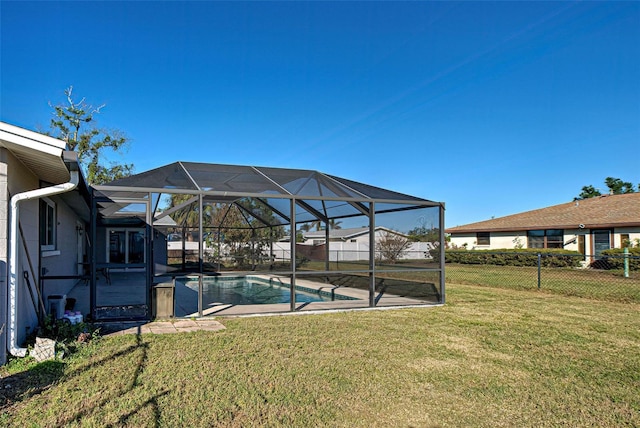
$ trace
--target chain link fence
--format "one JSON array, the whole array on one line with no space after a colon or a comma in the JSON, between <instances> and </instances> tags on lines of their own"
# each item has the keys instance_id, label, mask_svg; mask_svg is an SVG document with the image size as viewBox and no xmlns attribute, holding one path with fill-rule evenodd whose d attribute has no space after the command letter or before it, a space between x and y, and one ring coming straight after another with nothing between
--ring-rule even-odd
<instances>
[{"instance_id":1,"label":"chain link fence","mask_svg":"<svg viewBox=\"0 0 640 428\"><path fill-rule=\"evenodd\" d=\"M640 257L633 255L616 255L601 257L569 254L520 252L478 252L466 251L467 257L457 257L455 253L447 253L445 273L447 285L465 284L492 287L516 289L539 290L543 292L603 300L640 303Z\"/></svg>"}]
</instances>

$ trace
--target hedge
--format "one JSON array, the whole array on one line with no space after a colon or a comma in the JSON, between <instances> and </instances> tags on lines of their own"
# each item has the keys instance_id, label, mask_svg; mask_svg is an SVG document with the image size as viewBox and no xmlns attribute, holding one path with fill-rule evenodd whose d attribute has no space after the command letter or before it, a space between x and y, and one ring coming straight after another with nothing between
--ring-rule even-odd
<instances>
[{"instance_id":1,"label":"hedge","mask_svg":"<svg viewBox=\"0 0 640 428\"><path fill-rule=\"evenodd\" d=\"M538 266L538 254L542 253L541 262L541 266L546 267L579 267L583 257L579 252L559 249L544 249L544 252L533 249L502 249L498 250L449 250L445 251L445 263L474 264L485 264L509 266Z\"/></svg>"},{"instance_id":2,"label":"hedge","mask_svg":"<svg viewBox=\"0 0 640 428\"><path fill-rule=\"evenodd\" d=\"M624 249L617 248L613 249L605 250L602 253L605 257L607 268L612 269L624 269ZM640 270L640 247L634 247L632 248L628 248L629 254L629 270Z\"/></svg>"}]
</instances>

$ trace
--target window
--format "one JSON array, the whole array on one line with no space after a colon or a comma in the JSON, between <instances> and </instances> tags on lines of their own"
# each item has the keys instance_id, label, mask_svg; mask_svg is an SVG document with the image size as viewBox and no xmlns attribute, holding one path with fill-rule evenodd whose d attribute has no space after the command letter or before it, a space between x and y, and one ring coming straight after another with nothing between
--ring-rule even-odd
<instances>
[{"instance_id":1,"label":"window","mask_svg":"<svg viewBox=\"0 0 640 428\"><path fill-rule=\"evenodd\" d=\"M490 245L490 232L477 232L477 245Z\"/></svg>"},{"instance_id":2,"label":"window","mask_svg":"<svg viewBox=\"0 0 640 428\"><path fill-rule=\"evenodd\" d=\"M611 230L592 230L593 247L594 251L593 255L598 259L602 258L602 252L611 248Z\"/></svg>"},{"instance_id":3,"label":"window","mask_svg":"<svg viewBox=\"0 0 640 428\"><path fill-rule=\"evenodd\" d=\"M556 248L563 249L564 232L563 230L546 230L546 248Z\"/></svg>"},{"instance_id":4,"label":"window","mask_svg":"<svg viewBox=\"0 0 640 428\"><path fill-rule=\"evenodd\" d=\"M56 234L57 230L56 213L56 206L54 202L47 198L42 198L40 201L40 244L43 251L55 250L56 246Z\"/></svg>"},{"instance_id":5,"label":"window","mask_svg":"<svg viewBox=\"0 0 640 428\"><path fill-rule=\"evenodd\" d=\"M528 248L544 248L544 230L532 230L527 232L528 244Z\"/></svg>"},{"instance_id":6,"label":"window","mask_svg":"<svg viewBox=\"0 0 640 428\"><path fill-rule=\"evenodd\" d=\"M621 248L623 248L630 247L630 243L631 243L629 234L621 234Z\"/></svg>"},{"instance_id":7,"label":"window","mask_svg":"<svg viewBox=\"0 0 640 428\"><path fill-rule=\"evenodd\" d=\"M564 230L551 229L549 230L531 230L527 232L528 244L528 248L563 248Z\"/></svg>"}]
</instances>

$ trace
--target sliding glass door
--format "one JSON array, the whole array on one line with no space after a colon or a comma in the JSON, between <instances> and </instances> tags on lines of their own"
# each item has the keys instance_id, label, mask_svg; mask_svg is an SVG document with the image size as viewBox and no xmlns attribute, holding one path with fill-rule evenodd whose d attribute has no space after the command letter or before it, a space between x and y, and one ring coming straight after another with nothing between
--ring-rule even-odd
<instances>
[{"instance_id":1,"label":"sliding glass door","mask_svg":"<svg viewBox=\"0 0 640 428\"><path fill-rule=\"evenodd\" d=\"M146 259L145 248L145 229L108 229L108 240L107 263L135 264L140 264L145 263Z\"/></svg>"}]
</instances>

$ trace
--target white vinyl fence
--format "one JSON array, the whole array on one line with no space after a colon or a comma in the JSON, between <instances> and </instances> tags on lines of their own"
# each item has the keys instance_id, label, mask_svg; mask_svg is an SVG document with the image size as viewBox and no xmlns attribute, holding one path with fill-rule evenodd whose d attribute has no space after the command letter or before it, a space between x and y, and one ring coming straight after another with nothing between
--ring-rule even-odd
<instances>
[{"instance_id":1,"label":"white vinyl fence","mask_svg":"<svg viewBox=\"0 0 640 428\"><path fill-rule=\"evenodd\" d=\"M329 253L329 261L364 261L369 259L369 247L368 243L346 242L330 242ZM403 252L399 259L404 260L410 259L414 260L419 259L433 259L429 251L437 248L432 242L414 242L407 250ZM274 257L278 260L291 260L290 243L286 242L275 242L273 246ZM307 244L298 244L302 246Z\"/></svg>"}]
</instances>

